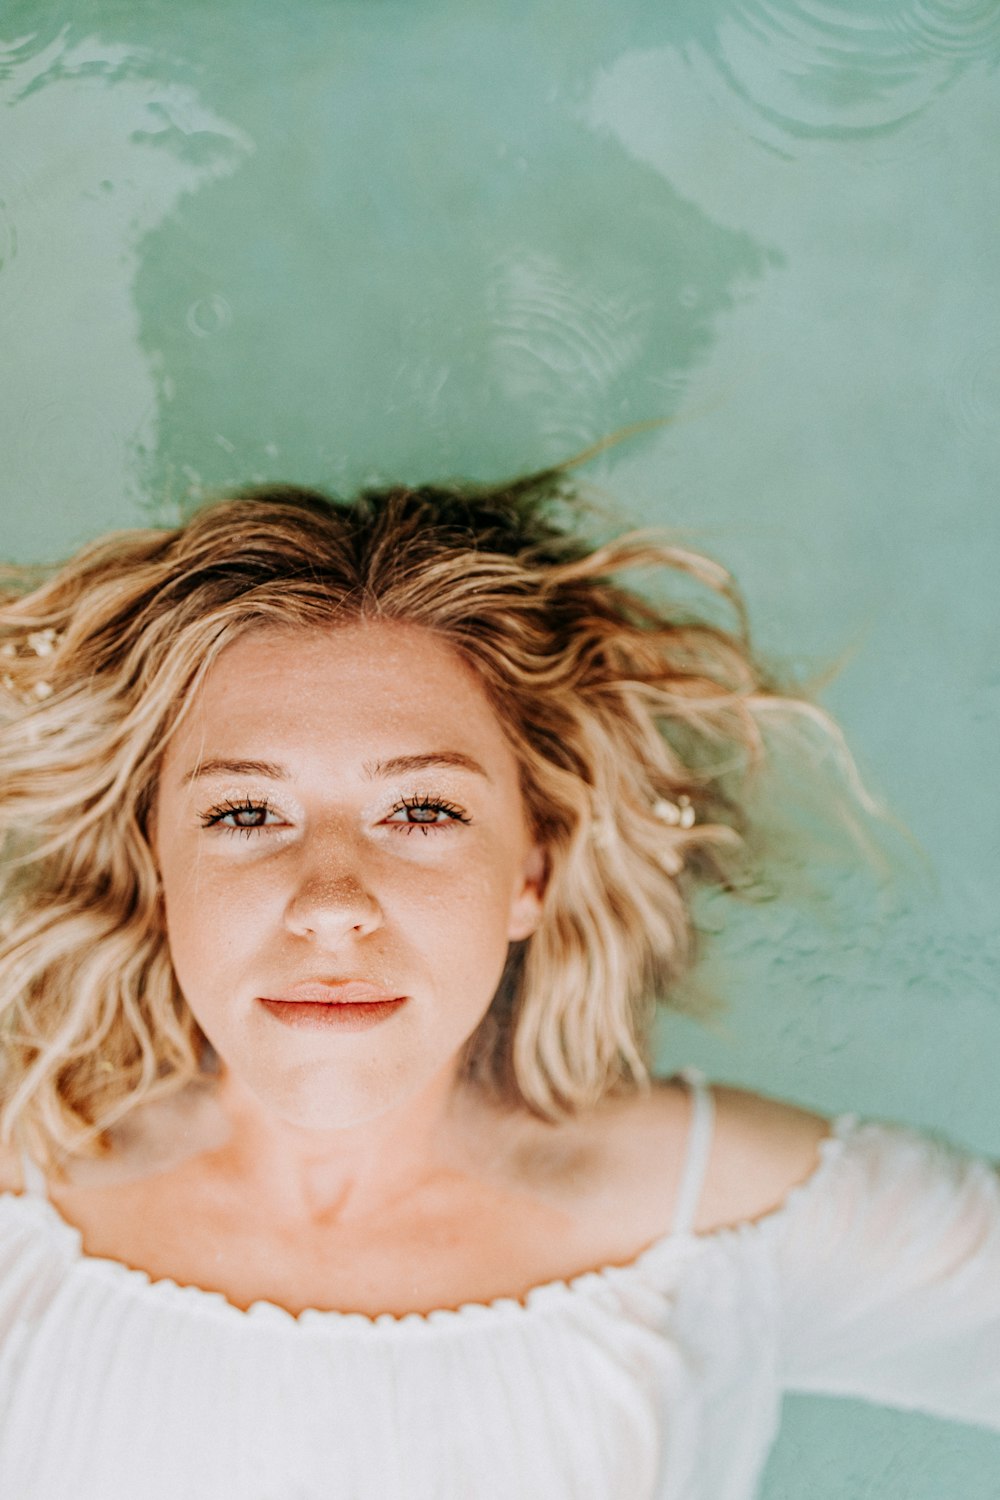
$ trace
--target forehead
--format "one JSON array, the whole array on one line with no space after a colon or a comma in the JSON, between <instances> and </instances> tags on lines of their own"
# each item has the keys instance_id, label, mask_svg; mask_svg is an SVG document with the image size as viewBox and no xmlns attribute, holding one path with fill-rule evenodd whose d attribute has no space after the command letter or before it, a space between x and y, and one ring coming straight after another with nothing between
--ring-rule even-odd
<instances>
[{"instance_id":1,"label":"forehead","mask_svg":"<svg viewBox=\"0 0 1000 1500\"><path fill-rule=\"evenodd\" d=\"M424 627L388 621L364 621L318 629L256 628L224 649L206 674L167 753L169 760L221 735L228 743L255 737L286 745L309 741L335 744L343 752L385 740L415 742L405 749L422 749L425 738L440 740L442 734L500 752L507 747L503 729L473 668L445 641Z\"/></svg>"}]
</instances>

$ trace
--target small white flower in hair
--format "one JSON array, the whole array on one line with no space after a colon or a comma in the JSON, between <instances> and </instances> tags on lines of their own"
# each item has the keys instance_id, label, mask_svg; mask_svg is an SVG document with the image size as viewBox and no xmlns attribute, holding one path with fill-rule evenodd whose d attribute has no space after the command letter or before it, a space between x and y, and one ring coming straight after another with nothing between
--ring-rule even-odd
<instances>
[{"instance_id":1,"label":"small white flower in hair","mask_svg":"<svg viewBox=\"0 0 1000 1500\"><path fill-rule=\"evenodd\" d=\"M3 674L0 678L0 684L23 704L29 706L52 696L54 689L49 682L42 680L38 681L27 691L21 691L10 674Z\"/></svg>"},{"instance_id":2,"label":"small white flower in hair","mask_svg":"<svg viewBox=\"0 0 1000 1500\"><path fill-rule=\"evenodd\" d=\"M52 656L57 648L62 635L53 628L47 628L30 633L20 641L6 641L0 649L0 657L9 661L17 659L21 653L19 647L26 648L40 658ZM52 696L54 689L50 682L43 680L36 681L27 691L20 691L12 675L4 673L0 680L3 686L27 706L31 706Z\"/></svg>"},{"instance_id":3,"label":"small white flower in hair","mask_svg":"<svg viewBox=\"0 0 1000 1500\"><path fill-rule=\"evenodd\" d=\"M37 632L29 633L28 638L28 643L37 656L44 657L54 653L59 639L59 634L52 627Z\"/></svg>"},{"instance_id":4,"label":"small white flower in hair","mask_svg":"<svg viewBox=\"0 0 1000 1500\"><path fill-rule=\"evenodd\" d=\"M652 810L655 816L667 824L685 829L692 827L696 820L696 813L687 795L680 795L676 802L663 798L657 800L654 804Z\"/></svg>"}]
</instances>

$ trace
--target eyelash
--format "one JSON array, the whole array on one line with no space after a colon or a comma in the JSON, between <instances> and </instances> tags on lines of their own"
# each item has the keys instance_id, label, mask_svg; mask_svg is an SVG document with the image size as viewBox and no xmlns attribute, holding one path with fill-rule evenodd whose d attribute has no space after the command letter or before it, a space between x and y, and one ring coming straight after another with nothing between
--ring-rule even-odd
<instances>
[{"instance_id":1,"label":"eyelash","mask_svg":"<svg viewBox=\"0 0 1000 1500\"><path fill-rule=\"evenodd\" d=\"M248 837L264 832L269 825L264 824L245 826L223 824L222 819L229 815L239 813L261 813L265 815L278 811L265 799L256 802L248 798L240 801L229 801L211 808L201 818L202 827L207 828L217 827L229 834L242 834ZM443 811L449 815L447 822L439 823L410 822L390 824L394 829L408 834L418 830L426 834L433 829L447 827L451 822L470 823L470 819L460 808L439 798L431 796L403 797L390 811L389 818L403 809Z\"/></svg>"}]
</instances>

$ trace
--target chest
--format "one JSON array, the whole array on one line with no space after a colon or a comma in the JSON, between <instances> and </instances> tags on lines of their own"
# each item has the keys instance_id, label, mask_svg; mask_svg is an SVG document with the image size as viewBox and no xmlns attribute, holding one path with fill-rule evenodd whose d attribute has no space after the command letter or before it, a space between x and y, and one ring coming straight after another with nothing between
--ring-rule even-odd
<instances>
[{"instance_id":1,"label":"chest","mask_svg":"<svg viewBox=\"0 0 1000 1500\"><path fill-rule=\"evenodd\" d=\"M578 1150L557 1160L533 1152L513 1181L475 1181L435 1202L379 1222L318 1228L277 1224L265 1209L244 1207L230 1191L218 1193L210 1178L180 1174L109 1188L66 1188L50 1193L59 1213L81 1232L84 1254L120 1262L149 1276L220 1293L244 1311L256 1301L272 1302L296 1315L307 1308L399 1315L509 1298L521 1301L530 1289L613 1265L626 1265L669 1229L678 1175L677 1152L664 1152L662 1141L635 1141L630 1149ZM658 1171L651 1172L650 1156L655 1149Z\"/></svg>"},{"instance_id":2,"label":"chest","mask_svg":"<svg viewBox=\"0 0 1000 1500\"><path fill-rule=\"evenodd\" d=\"M533 1286L574 1277L610 1264L627 1264L658 1235L623 1226L620 1216L536 1205L486 1203L481 1198L448 1215L373 1230L314 1233L277 1229L260 1218L236 1220L175 1210L166 1202L152 1209L120 1199L114 1206L63 1199L59 1212L81 1231L84 1254L121 1262L158 1280L166 1279L220 1293L244 1311L256 1300L270 1301L296 1315L306 1308L360 1312L372 1317L388 1311L396 1316L505 1298L521 1300Z\"/></svg>"}]
</instances>

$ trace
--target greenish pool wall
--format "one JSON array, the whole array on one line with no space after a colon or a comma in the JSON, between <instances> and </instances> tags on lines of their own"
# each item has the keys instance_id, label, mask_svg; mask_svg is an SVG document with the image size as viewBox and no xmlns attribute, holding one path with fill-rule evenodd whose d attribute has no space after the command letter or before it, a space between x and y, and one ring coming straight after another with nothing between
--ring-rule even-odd
<instances>
[{"instance_id":1,"label":"greenish pool wall","mask_svg":"<svg viewBox=\"0 0 1000 1500\"><path fill-rule=\"evenodd\" d=\"M290 3L15 4L0 13L0 553L29 560L58 556L109 527L171 522L207 489L276 477L349 490L364 480L499 476L560 458L624 424L667 414L674 422L602 457L587 472L628 522L665 522L731 567L747 596L761 646L805 669L850 656L823 701L840 719L866 776L915 834L933 875L881 897L869 877L836 875L827 912L776 903L731 912L707 945L703 981L730 1003L715 1027L669 1015L658 1034L662 1070L693 1061L714 1076L831 1112L849 1108L942 1131L959 1144L1000 1156L997 868L1000 849L997 462L1000 457L1000 281L996 248L1000 9L993 0L626 3ZM852 1403L793 1400L768 1472L765 1499L995 1497L1000 1477L997 1437Z\"/></svg>"}]
</instances>

